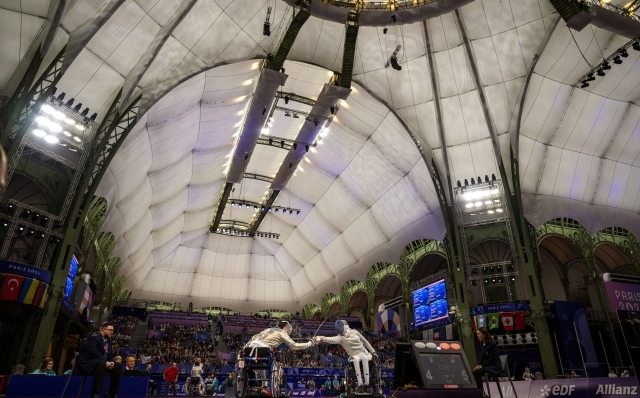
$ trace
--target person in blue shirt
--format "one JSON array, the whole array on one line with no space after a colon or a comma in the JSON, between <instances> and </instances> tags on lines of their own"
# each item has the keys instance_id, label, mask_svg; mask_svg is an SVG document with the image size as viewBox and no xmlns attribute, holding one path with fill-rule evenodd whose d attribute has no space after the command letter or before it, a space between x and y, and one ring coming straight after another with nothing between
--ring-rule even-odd
<instances>
[{"instance_id":1,"label":"person in blue shirt","mask_svg":"<svg viewBox=\"0 0 640 398\"><path fill-rule=\"evenodd\" d=\"M497 344L486 327L480 327L476 333L478 339L482 345L478 365L473 368L473 374L478 388L483 389L482 381L482 376L489 375L497 375L502 374L503 371ZM483 397L487 397L486 393L483 391Z\"/></svg>"},{"instance_id":2,"label":"person in blue shirt","mask_svg":"<svg viewBox=\"0 0 640 398\"><path fill-rule=\"evenodd\" d=\"M53 368L54 362L52 358L45 358L41 365L40 364L40 368L35 370L32 374L40 374L50 376L55 376L57 375L55 371L53 371Z\"/></svg>"},{"instance_id":3,"label":"person in blue shirt","mask_svg":"<svg viewBox=\"0 0 640 398\"><path fill-rule=\"evenodd\" d=\"M72 358L71 361L71 369L68 370L64 372L64 375L68 375L72 374L75 362L75 358Z\"/></svg>"}]
</instances>

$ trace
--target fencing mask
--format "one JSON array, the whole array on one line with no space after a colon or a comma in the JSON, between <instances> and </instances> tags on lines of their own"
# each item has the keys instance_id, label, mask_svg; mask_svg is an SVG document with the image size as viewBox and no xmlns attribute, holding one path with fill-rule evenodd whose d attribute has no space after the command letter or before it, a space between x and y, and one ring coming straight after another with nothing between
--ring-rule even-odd
<instances>
[{"instance_id":1,"label":"fencing mask","mask_svg":"<svg viewBox=\"0 0 640 398\"><path fill-rule=\"evenodd\" d=\"M335 323L335 328L336 332L340 335L344 335L348 334L349 328L349 327L346 321L342 320L337 320Z\"/></svg>"}]
</instances>

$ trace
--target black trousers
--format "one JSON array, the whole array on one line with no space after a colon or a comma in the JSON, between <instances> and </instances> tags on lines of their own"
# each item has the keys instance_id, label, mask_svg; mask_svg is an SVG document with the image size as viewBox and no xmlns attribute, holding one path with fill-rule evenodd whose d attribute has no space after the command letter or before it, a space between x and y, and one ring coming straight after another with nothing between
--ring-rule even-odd
<instances>
[{"instance_id":1,"label":"black trousers","mask_svg":"<svg viewBox=\"0 0 640 398\"><path fill-rule=\"evenodd\" d=\"M156 395L158 391L158 384L152 379L150 379L149 384L150 395Z\"/></svg>"},{"instance_id":2,"label":"black trousers","mask_svg":"<svg viewBox=\"0 0 640 398\"><path fill-rule=\"evenodd\" d=\"M109 374L111 377L111 381L108 393L111 395L116 395L119 391L120 382L122 373L122 365L119 363L114 363L114 367L111 369L107 369L105 362L101 361L95 365L93 373L87 375L93 376L93 382L91 394L101 394L103 387L105 374Z\"/></svg>"},{"instance_id":3,"label":"black trousers","mask_svg":"<svg viewBox=\"0 0 640 398\"><path fill-rule=\"evenodd\" d=\"M486 373L486 372L483 367L473 371L473 375L476 382L477 388L482 389L483 389L482 378Z\"/></svg>"}]
</instances>

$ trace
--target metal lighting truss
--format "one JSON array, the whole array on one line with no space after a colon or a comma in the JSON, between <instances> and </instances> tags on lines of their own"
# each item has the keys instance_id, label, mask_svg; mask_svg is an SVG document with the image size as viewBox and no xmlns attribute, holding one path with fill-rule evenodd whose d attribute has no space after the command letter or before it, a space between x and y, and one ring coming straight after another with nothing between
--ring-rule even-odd
<instances>
[{"instance_id":1,"label":"metal lighting truss","mask_svg":"<svg viewBox=\"0 0 640 398\"><path fill-rule=\"evenodd\" d=\"M471 275L481 275L483 267L491 266L496 264L484 264L472 266L469 257L468 236L471 236L473 228L491 225L503 224L508 236L509 245L511 250L514 269L511 273L505 274L505 284L509 301L513 301L511 287L506 278L517 275L517 253L514 241L511 220L505 194L501 180L492 181L454 188L456 213L458 217L461 236L468 280L475 280ZM483 303L487 303L484 281L481 277L481 289Z\"/></svg>"},{"instance_id":2,"label":"metal lighting truss","mask_svg":"<svg viewBox=\"0 0 640 398\"><path fill-rule=\"evenodd\" d=\"M319 0L323 3L339 7L351 9L355 11L394 11L407 10L436 2L437 0L392 0L372 2L365 2L358 0Z\"/></svg>"},{"instance_id":3,"label":"metal lighting truss","mask_svg":"<svg viewBox=\"0 0 640 398\"><path fill-rule=\"evenodd\" d=\"M62 224L68 213L88 156L88 150L93 144L97 124L83 116L77 111L66 105L52 96L46 98L38 111L38 116L30 119L31 124L27 129L27 133L23 135L17 151L9 162L11 170L7 170L7 174L12 175L17 167L18 161L23 155L28 156L34 152L38 152L55 161L65 166L66 171L70 181L69 189L66 195L59 214L54 215L14 200L9 200L7 204L13 204L16 210L13 216L3 214L0 218L8 220L8 229L0 253L0 258L7 258L13 239L13 234L17 225L24 224L33 229L44 233L43 242L39 248L34 266L47 269L56 246L47 243L53 235L58 239L63 237L62 233L51 231L55 221ZM79 160L75 162L52 150L53 146L60 147L60 143L40 144L34 135L33 130L42 127L38 121L39 116L49 118L54 111L65 118L60 118L59 126L64 127L56 137L63 140L65 147L69 144L72 148L65 149L75 152L80 152ZM45 228L19 218L24 209L48 217L48 222ZM69 130L77 130L81 127L82 135L76 131L70 137L78 137L78 139L70 138L63 133ZM6 187L0 191L0 197L6 192ZM70 125L74 123L71 129L64 124ZM48 113L43 110L48 109Z\"/></svg>"}]
</instances>

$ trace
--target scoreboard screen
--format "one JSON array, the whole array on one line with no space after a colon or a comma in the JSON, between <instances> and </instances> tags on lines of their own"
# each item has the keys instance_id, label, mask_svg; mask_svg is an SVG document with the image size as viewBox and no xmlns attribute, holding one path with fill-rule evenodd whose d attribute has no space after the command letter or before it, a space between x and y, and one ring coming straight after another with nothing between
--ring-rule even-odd
<instances>
[{"instance_id":1,"label":"scoreboard screen","mask_svg":"<svg viewBox=\"0 0 640 398\"><path fill-rule=\"evenodd\" d=\"M450 385L454 384L458 385L471 384L471 378L460 354L420 353L420 359L426 371L423 377L426 381L427 385Z\"/></svg>"},{"instance_id":2,"label":"scoreboard screen","mask_svg":"<svg viewBox=\"0 0 640 398\"><path fill-rule=\"evenodd\" d=\"M412 355L418 368L423 387L426 389L476 389L476 384L471 369L468 363L463 349L459 342L438 342L412 341Z\"/></svg>"},{"instance_id":3,"label":"scoreboard screen","mask_svg":"<svg viewBox=\"0 0 640 398\"><path fill-rule=\"evenodd\" d=\"M412 300L414 312L414 321L416 326L420 326L430 322L448 317L448 302L446 296L446 287L445 280L443 279L416 290L412 294Z\"/></svg>"}]
</instances>

